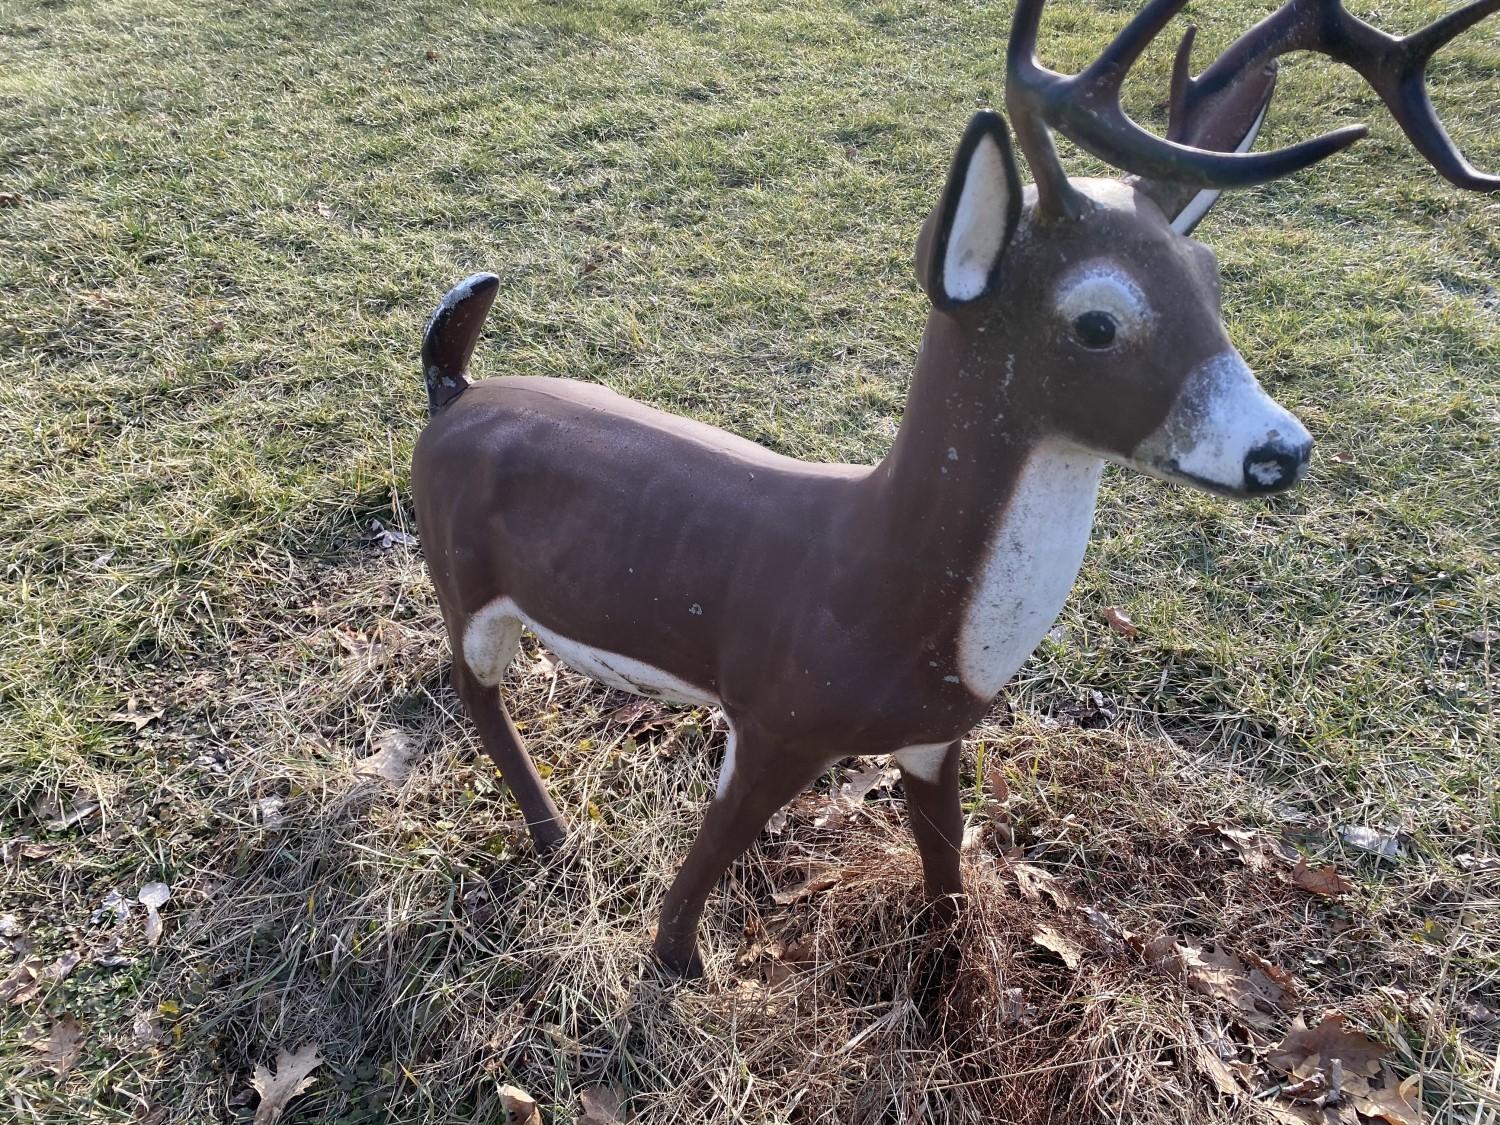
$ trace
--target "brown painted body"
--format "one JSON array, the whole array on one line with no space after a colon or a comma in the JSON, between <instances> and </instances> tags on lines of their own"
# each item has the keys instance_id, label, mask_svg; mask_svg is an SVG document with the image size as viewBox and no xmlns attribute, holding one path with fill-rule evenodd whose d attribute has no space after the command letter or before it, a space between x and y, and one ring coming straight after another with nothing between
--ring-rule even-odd
<instances>
[{"instance_id":1,"label":"brown painted body","mask_svg":"<svg viewBox=\"0 0 1500 1125\"><path fill-rule=\"evenodd\" d=\"M1023 194L1003 121L986 111L971 120L942 195L917 244L917 276L934 301L900 429L889 453L876 467L800 463L710 426L648 408L591 383L513 376L470 384L466 367L498 281L478 276L452 292L430 322L423 353L433 418L417 444L412 477L423 547L455 651L454 683L542 847L556 843L566 830L499 699L497 670L471 660L471 631L519 621L627 669L613 679L653 692L658 672L725 710L733 749L697 840L666 897L655 949L674 971L696 971L695 925L712 884L780 806L840 757L893 753L901 768L930 896L960 894L958 744L1054 616L1076 571L1091 514L1097 467L1104 459L1234 496L1279 491L1300 480L1312 442L1295 419L1266 397L1226 337L1212 255L1185 235L1214 197L1156 179L1071 181L1061 174L1039 118L1018 123L1039 184ZM1272 91L1266 51L1241 51L1252 63L1238 86L1218 78L1198 109L1184 112L1185 50L1174 80L1174 137L1228 151L1253 133ZM1231 157L1207 152L1203 184ZM1035 0L1025 0L1016 23L1035 23ZM1048 505L1078 528L1051 528Z\"/></svg>"}]
</instances>

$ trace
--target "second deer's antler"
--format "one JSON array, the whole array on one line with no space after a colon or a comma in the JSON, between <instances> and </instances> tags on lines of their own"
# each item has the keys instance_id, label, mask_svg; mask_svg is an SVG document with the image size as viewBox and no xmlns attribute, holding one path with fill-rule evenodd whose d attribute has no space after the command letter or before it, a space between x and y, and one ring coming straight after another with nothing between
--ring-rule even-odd
<instances>
[{"instance_id":1,"label":"second deer's antler","mask_svg":"<svg viewBox=\"0 0 1500 1125\"><path fill-rule=\"evenodd\" d=\"M1043 191L1064 200L1069 196L1044 130L1050 126L1117 168L1144 176L1212 188L1244 187L1289 175L1353 143L1367 132L1364 126L1349 126L1278 151L1262 154L1213 152L1154 136L1129 119L1120 103L1120 89L1127 72L1149 43L1183 7L1187 0L1151 0L1084 72L1068 77L1041 66L1034 50L1044 0L1018 0L1007 58L1007 98L1020 140ZM1344 10L1339 0L1290 0L1241 36L1197 79L1187 77L1191 30L1179 50L1172 91L1173 124L1187 120L1199 107L1225 94L1246 73L1273 65L1278 56L1300 50L1320 52L1356 70L1381 98L1413 144L1441 175L1462 189L1500 191L1500 178L1475 170L1460 153L1438 119L1426 88L1426 66L1439 47L1500 8L1500 0L1476 0L1407 37L1392 37Z\"/></svg>"}]
</instances>

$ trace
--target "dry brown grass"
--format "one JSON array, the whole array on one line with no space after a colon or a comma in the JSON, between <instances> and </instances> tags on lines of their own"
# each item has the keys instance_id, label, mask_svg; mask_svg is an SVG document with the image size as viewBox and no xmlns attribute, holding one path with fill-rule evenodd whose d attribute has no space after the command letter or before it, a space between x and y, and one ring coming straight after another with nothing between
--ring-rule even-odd
<instances>
[{"instance_id":1,"label":"dry brown grass","mask_svg":"<svg viewBox=\"0 0 1500 1125\"><path fill-rule=\"evenodd\" d=\"M636 734L609 716L626 699L540 659L529 640L509 684L515 711L578 830L561 856L539 861L446 689L441 632L417 554L352 547L342 558L286 570L238 661L158 684L150 699L167 714L140 735L164 769L152 811L105 799L111 823L146 840L202 822L198 866L175 883L169 934L129 1010L153 1020L163 1041L145 1046L124 1019L89 1031L114 1068L120 1114L138 1097L205 1121L247 1114L246 1075L280 1046L316 1041L326 1061L296 1120L494 1120L500 1083L524 1086L567 1122L588 1085L618 1086L639 1121L1035 1122L1276 1120L1253 1095L1276 1084L1262 1057L1296 1014L1336 1006L1395 1046L1400 1073L1423 1072L1429 1108L1461 1121L1488 1098L1469 1081L1498 1041L1474 1013L1486 994L1462 970L1495 955L1497 876L1458 881L1428 862L1409 862L1348 899L1320 900L1245 864L1214 826L1267 826L1313 854L1340 854L1324 823L1276 824L1287 802L1225 766L1222 752L1111 723L1087 706L996 713L968 745L969 903L954 926L933 925L919 894L919 868L896 791L880 787L851 815L826 821L827 791L801 797L712 899L705 927L706 981L684 985L661 978L646 955L653 914L711 788L722 741L703 712L679 712ZM1262 957L1296 977L1299 997L1259 1030L1142 957L1141 941L1164 932L1188 944ZM405 736L416 763L403 784L357 776L353 763L394 730ZM1239 1098L1214 1085L1203 1052L1225 1045L1248 1066ZM21 862L29 894L70 900L65 864ZM17 1101L44 1113L52 1086L34 1078L17 1087ZM1034 941L1044 926L1080 955L1075 968ZM978 756L1005 779L1005 801L973 776ZM114 931L73 925L76 942L99 950ZM1025 886L1025 872L1047 871L1066 900ZM121 930L127 950L140 950L139 917ZM777 903L816 875L812 892Z\"/></svg>"}]
</instances>

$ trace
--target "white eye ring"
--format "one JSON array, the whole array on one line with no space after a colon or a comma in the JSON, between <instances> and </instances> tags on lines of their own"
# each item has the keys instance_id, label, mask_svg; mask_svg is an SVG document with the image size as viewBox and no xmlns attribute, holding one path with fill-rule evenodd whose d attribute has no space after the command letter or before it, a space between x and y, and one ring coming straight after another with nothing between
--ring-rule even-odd
<instances>
[{"instance_id":1,"label":"white eye ring","mask_svg":"<svg viewBox=\"0 0 1500 1125\"><path fill-rule=\"evenodd\" d=\"M1055 301L1057 310L1071 334L1075 321L1091 312L1100 312L1109 315L1116 327L1116 342L1130 342L1141 338L1149 328L1155 316L1143 291L1123 269L1108 260L1096 260L1084 263L1067 274L1059 285Z\"/></svg>"}]
</instances>

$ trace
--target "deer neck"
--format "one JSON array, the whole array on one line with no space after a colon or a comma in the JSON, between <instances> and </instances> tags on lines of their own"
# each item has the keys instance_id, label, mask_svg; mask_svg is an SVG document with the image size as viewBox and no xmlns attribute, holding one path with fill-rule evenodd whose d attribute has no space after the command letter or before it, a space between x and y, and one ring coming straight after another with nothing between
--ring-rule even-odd
<instances>
[{"instance_id":1,"label":"deer neck","mask_svg":"<svg viewBox=\"0 0 1500 1125\"><path fill-rule=\"evenodd\" d=\"M1021 389L1033 383L1024 370L1025 349L1007 347L1006 326L991 321L986 332L962 332L948 317L935 313L929 320L901 427L887 457L876 470L882 522L933 602L924 608L938 632L957 635L957 674L975 695L987 699L998 692L1052 625L1076 577L1091 530L1103 460L1072 443L1043 432Z\"/></svg>"}]
</instances>

